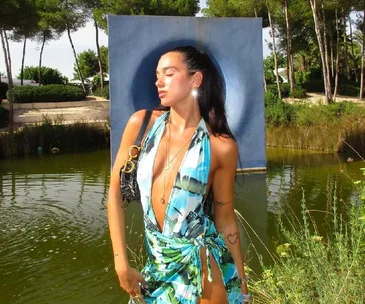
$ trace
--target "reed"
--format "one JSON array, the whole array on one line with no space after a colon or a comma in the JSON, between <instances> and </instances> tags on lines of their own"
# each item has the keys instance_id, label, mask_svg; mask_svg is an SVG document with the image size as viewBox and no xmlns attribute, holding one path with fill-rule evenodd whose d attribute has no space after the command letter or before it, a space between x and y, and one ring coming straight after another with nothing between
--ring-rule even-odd
<instances>
[{"instance_id":1,"label":"reed","mask_svg":"<svg viewBox=\"0 0 365 304\"><path fill-rule=\"evenodd\" d=\"M12 136L8 133L4 133L0 134L0 158L12 156L23 156L28 154L43 153L49 153L57 151L63 152L71 152L84 151L90 149L102 149L109 148L110 141L109 136L110 131L108 123L90 123L80 120L72 124L66 124L62 116L51 119L45 116L42 122L31 126L22 127L16 130Z\"/></svg>"},{"instance_id":2,"label":"reed","mask_svg":"<svg viewBox=\"0 0 365 304\"><path fill-rule=\"evenodd\" d=\"M342 152L346 150L347 146L344 141L348 143L361 153L365 155L365 107L347 102L344 102L333 105L309 105L305 104L291 105L291 110L286 112L282 111L277 112L274 121L272 121L272 115L266 117L266 142L267 146L317 150L328 152ZM290 123L280 124L279 121L290 121ZM281 117L286 115L290 115L290 119ZM266 109L267 114L273 112L270 110ZM269 104L267 108L272 107Z\"/></svg>"},{"instance_id":3,"label":"reed","mask_svg":"<svg viewBox=\"0 0 365 304\"><path fill-rule=\"evenodd\" d=\"M250 277L249 287L254 299L254 303L291 303L295 304L324 303L365 303L365 270L364 266L365 252L365 179L354 182L358 195L351 201L345 202L336 198L336 189L329 195L333 201L330 210L309 210L306 205L304 193L301 204L302 208L301 218L296 217L290 209L278 218L278 227L282 237L281 243L277 246L276 253L270 253L271 263L261 263L262 271L258 274L247 268ZM321 231L321 222L314 221L314 215L319 212L326 214L330 225L325 236ZM247 230L247 234L256 236L250 229L242 215L238 214L238 219ZM345 212L340 211L345 206ZM365 177L365 168L362 170Z\"/></svg>"}]
</instances>

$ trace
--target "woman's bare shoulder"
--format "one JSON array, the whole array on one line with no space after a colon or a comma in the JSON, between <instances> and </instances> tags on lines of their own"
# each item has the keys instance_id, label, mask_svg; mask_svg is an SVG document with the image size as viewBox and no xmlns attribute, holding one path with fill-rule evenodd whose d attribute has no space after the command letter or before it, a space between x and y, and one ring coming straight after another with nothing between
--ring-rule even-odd
<instances>
[{"instance_id":1,"label":"woman's bare shoulder","mask_svg":"<svg viewBox=\"0 0 365 304\"><path fill-rule=\"evenodd\" d=\"M127 125L128 125L135 128L139 128L142 126L144 118L148 110L147 109L143 109L138 111L137 111L131 115L131 116L128 121ZM153 124L157 118L161 116L164 112L159 110L152 110L152 114L149 122Z\"/></svg>"},{"instance_id":2,"label":"woman's bare shoulder","mask_svg":"<svg viewBox=\"0 0 365 304\"><path fill-rule=\"evenodd\" d=\"M237 162L238 154L238 147L236 141L232 138L227 135L216 135L210 134L210 138L211 146L212 151L221 164L229 161Z\"/></svg>"}]
</instances>

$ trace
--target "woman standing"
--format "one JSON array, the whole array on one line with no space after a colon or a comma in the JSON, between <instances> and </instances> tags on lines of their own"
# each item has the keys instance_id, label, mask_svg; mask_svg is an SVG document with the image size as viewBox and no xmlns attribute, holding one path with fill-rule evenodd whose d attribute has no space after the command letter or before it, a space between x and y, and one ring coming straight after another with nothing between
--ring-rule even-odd
<instances>
[{"instance_id":1,"label":"woman standing","mask_svg":"<svg viewBox=\"0 0 365 304\"><path fill-rule=\"evenodd\" d=\"M161 104L165 111L153 111L149 130L145 138L139 155L137 176L144 216L147 255L148 259L145 267L140 273L129 265L125 241L125 213L121 200L119 171L128 157L128 149L135 141L142 125L146 110L142 110L132 115L125 129L113 169L111 177L108 204L108 216L116 270L122 288L130 294L132 303L169 303L206 304L241 303L250 301L247 286L238 228L234 212L234 197L233 192L238 154L237 146L226 120L222 82L219 74L210 58L203 52L193 47L188 46L176 48L166 53L160 58L156 71L157 80L156 84Z\"/></svg>"}]
</instances>

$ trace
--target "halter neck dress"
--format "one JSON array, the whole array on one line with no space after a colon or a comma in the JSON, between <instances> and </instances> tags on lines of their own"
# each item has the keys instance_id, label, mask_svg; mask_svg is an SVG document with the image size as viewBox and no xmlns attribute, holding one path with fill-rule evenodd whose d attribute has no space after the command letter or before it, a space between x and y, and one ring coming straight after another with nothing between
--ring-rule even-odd
<instances>
[{"instance_id":1,"label":"halter neck dress","mask_svg":"<svg viewBox=\"0 0 365 304\"><path fill-rule=\"evenodd\" d=\"M166 112L158 118L147 135L139 157L138 164L137 179L140 190L144 218L147 259L146 265L141 272L149 288L143 292L144 299L147 304L160 304L171 303L196 304L202 293L202 265L200 255L201 247L206 250L208 274L208 279L212 282L210 260L208 256L212 255L218 265L227 293L228 304L238 304L243 302L237 271L231 255L224 241L223 236L218 233L212 220L204 210L204 201L210 169L210 145L209 134L204 120L202 118L194 133L189 146L180 165L167 205L162 231L159 229L152 205L151 198L154 160L170 113Z\"/></svg>"}]
</instances>

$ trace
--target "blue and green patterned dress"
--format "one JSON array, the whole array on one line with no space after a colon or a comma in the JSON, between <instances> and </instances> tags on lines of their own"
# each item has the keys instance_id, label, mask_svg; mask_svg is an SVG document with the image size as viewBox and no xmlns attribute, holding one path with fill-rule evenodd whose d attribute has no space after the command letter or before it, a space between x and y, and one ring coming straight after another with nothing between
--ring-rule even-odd
<instances>
[{"instance_id":1,"label":"blue and green patterned dress","mask_svg":"<svg viewBox=\"0 0 365 304\"><path fill-rule=\"evenodd\" d=\"M169 115L168 111L157 119L147 136L139 156L137 178L141 195L141 201L144 213L144 218L147 254L147 263L141 272L148 285L148 290L144 292L144 298L147 304L179 303L188 304L196 304L202 293L202 265L200 257L200 250L204 247L206 251L208 270L208 280L212 281L209 255L213 256L221 272L222 278L227 291L228 303L233 304L243 303L236 267L222 236L218 233L212 220L204 211L204 199L207 188L210 166L210 145L209 134L205 122L201 119L178 171L169 199L162 231L159 230L152 206L151 195L154 161Z\"/></svg>"}]
</instances>

